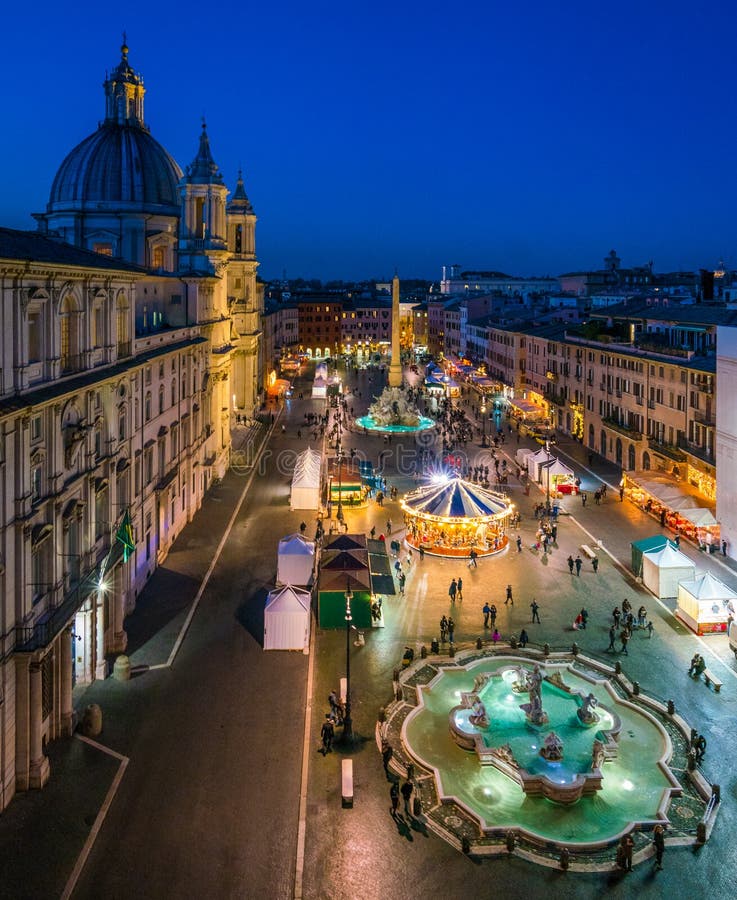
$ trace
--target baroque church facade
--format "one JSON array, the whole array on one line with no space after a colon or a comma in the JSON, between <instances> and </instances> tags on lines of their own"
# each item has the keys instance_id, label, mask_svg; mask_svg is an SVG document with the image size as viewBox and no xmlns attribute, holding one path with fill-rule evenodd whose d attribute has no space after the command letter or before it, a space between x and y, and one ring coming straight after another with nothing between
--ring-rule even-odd
<instances>
[{"instance_id":1,"label":"baroque church facade","mask_svg":"<svg viewBox=\"0 0 737 900\"><path fill-rule=\"evenodd\" d=\"M204 123L194 161L183 172L145 126L143 78L130 67L124 43L119 64L104 81L105 119L62 161L36 232L0 228L0 567L0 812L18 790L43 786L50 776L45 744L73 730L72 687L106 676L109 656L126 650L125 617L135 608L135 599L180 532L198 511L209 485L224 475L229 463L231 425L236 414L251 418L262 404L262 299L256 283L255 216L240 174L232 198L213 158Z\"/></svg>"}]
</instances>

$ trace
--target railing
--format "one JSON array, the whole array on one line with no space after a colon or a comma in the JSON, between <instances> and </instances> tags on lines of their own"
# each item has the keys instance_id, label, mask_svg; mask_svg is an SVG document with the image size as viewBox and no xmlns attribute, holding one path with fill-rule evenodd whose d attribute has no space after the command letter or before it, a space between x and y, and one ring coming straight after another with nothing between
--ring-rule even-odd
<instances>
[{"instance_id":1,"label":"railing","mask_svg":"<svg viewBox=\"0 0 737 900\"><path fill-rule=\"evenodd\" d=\"M713 448L707 448L687 439L683 436L679 436L678 441L678 447L703 461L714 464L715 460L715 456Z\"/></svg>"},{"instance_id":2,"label":"railing","mask_svg":"<svg viewBox=\"0 0 737 900\"><path fill-rule=\"evenodd\" d=\"M61 374L68 374L80 371L83 369L83 356L80 354L70 355L62 356L60 362Z\"/></svg>"},{"instance_id":3,"label":"railing","mask_svg":"<svg viewBox=\"0 0 737 900\"><path fill-rule=\"evenodd\" d=\"M642 440L643 436L641 432L631 427L626 423L619 422L618 420L608 417L602 419L602 424L606 427L610 428L624 435L632 440L637 441Z\"/></svg>"},{"instance_id":4,"label":"railing","mask_svg":"<svg viewBox=\"0 0 737 900\"><path fill-rule=\"evenodd\" d=\"M715 412L711 410L706 411L698 409L692 409L691 412L693 419L700 424L707 426L716 426L715 416Z\"/></svg>"},{"instance_id":5,"label":"railing","mask_svg":"<svg viewBox=\"0 0 737 900\"><path fill-rule=\"evenodd\" d=\"M677 462L684 462L686 457L684 453L677 447L670 444L658 442L655 438L648 438L648 447L654 452L667 457Z\"/></svg>"},{"instance_id":6,"label":"railing","mask_svg":"<svg viewBox=\"0 0 737 900\"><path fill-rule=\"evenodd\" d=\"M127 357L132 355L132 342L130 341L117 342L117 357L122 358Z\"/></svg>"}]
</instances>

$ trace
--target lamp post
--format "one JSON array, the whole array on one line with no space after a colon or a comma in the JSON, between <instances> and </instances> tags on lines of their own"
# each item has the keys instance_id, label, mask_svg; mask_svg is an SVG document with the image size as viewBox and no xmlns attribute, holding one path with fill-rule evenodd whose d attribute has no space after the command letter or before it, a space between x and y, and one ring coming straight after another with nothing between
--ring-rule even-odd
<instances>
[{"instance_id":1,"label":"lamp post","mask_svg":"<svg viewBox=\"0 0 737 900\"><path fill-rule=\"evenodd\" d=\"M550 465L549 461L550 453L550 443L548 439L545 443L546 455L546 482L547 486L546 493L546 513L549 518L550 515L551 508L550 497Z\"/></svg>"},{"instance_id":2,"label":"lamp post","mask_svg":"<svg viewBox=\"0 0 737 900\"><path fill-rule=\"evenodd\" d=\"M342 467L343 453L342 446L339 445L337 460L338 469L339 491L337 513L336 517L339 522L343 522L342 492Z\"/></svg>"},{"instance_id":3,"label":"lamp post","mask_svg":"<svg viewBox=\"0 0 737 900\"><path fill-rule=\"evenodd\" d=\"M352 623L351 603L352 593L348 579L345 593L346 605L345 619L346 623L346 700L344 717L343 722L343 741L351 741L353 737L351 710L351 685L350 662L350 638Z\"/></svg>"},{"instance_id":4,"label":"lamp post","mask_svg":"<svg viewBox=\"0 0 737 900\"><path fill-rule=\"evenodd\" d=\"M486 447L486 442L485 425L487 409L486 404L484 399L481 404L480 411L482 419L482 447Z\"/></svg>"}]
</instances>

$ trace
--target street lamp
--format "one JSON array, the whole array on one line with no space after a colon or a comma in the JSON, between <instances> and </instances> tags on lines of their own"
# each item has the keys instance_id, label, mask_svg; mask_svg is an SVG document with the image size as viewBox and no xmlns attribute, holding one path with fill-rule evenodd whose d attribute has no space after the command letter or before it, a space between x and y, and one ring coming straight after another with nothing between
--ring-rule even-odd
<instances>
[{"instance_id":1,"label":"street lamp","mask_svg":"<svg viewBox=\"0 0 737 900\"><path fill-rule=\"evenodd\" d=\"M343 721L343 741L351 741L353 737L351 710L351 686L350 663L350 639L352 623L351 603L352 593L348 579L345 594L346 606L345 618L346 626L346 696L345 711Z\"/></svg>"},{"instance_id":2,"label":"street lamp","mask_svg":"<svg viewBox=\"0 0 737 900\"><path fill-rule=\"evenodd\" d=\"M480 409L482 420L482 447L486 447L486 442L485 425L487 409L485 402L483 399Z\"/></svg>"},{"instance_id":3,"label":"street lamp","mask_svg":"<svg viewBox=\"0 0 737 900\"><path fill-rule=\"evenodd\" d=\"M547 485L546 494L546 513L549 518L551 509L550 496L550 443L547 439L545 443L546 455L546 463L545 467L546 471L546 481Z\"/></svg>"},{"instance_id":4,"label":"street lamp","mask_svg":"<svg viewBox=\"0 0 737 900\"><path fill-rule=\"evenodd\" d=\"M342 493L342 468L343 450L339 443L337 459L338 470L339 490L337 513L337 520L342 523L343 520Z\"/></svg>"}]
</instances>

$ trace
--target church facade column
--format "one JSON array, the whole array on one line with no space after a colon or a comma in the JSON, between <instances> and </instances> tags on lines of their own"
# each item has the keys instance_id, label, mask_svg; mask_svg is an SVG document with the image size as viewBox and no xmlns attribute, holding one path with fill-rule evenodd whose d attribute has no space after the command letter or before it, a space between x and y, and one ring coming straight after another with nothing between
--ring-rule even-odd
<instances>
[{"instance_id":1,"label":"church facade column","mask_svg":"<svg viewBox=\"0 0 737 900\"><path fill-rule=\"evenodd\" d=\"M59 699L60 705L60 731L62 736L70 736L72 732L73 713L72 696L72 651L73 629L70 627L63 630L61 634L59 675L60 683Z\"/></svg>"},{"instance_id":2,"label":"church facade column","mask_svg":"<svg viewBox=\"0 0 737 900\"><path fill-rule=\"evenodd\" d=\"M95 666L94 675L95 679L104 679L106 675L105 642L105 597L102 591L98 591L96 597L94 609L95 653Z\"/></svg>"},{"instance_id":3,"label":"church facade column","mask_svg":"<svg viewBox=\"0 0 737 900\"><path fill-rule=\"evenodd\" d=\"M39 663L35 662L30 665L29 670L30 689L29 693L30 713L30 731L29 735L30 745L29 788L41 788L48 781L50 774L50 767L48 758L43 754L42 729L42 669Z\"/></svg>"}]
</instances>

